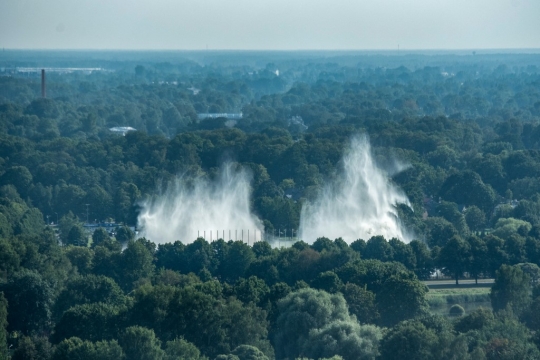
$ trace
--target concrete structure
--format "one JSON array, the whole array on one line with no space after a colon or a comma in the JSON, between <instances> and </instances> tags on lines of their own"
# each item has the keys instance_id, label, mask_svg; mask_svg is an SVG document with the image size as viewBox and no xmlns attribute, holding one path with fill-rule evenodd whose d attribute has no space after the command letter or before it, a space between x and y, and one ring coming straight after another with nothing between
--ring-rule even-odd
<instances>
[{"instance_id":1,"label":"concrete structure","mask_svg":"<svg viewBox=\"0 0 540 360\"><path fill-rule=\"evenodd\" d=\"M114 133L120 134L124 137L126 133L130 131L136 131L136 129L132 127L113 127L109 129L109 130Z\"/></svg>"}]
</instances>

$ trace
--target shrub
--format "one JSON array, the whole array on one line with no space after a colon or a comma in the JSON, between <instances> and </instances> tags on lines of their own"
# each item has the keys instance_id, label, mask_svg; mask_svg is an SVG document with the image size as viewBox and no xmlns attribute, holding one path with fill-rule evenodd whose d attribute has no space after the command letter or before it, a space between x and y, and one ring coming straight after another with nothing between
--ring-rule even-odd
<instances>
[{"instance_id":1,"label":"shrub","mask_svg":"<svg viewBox=\"0 0 540 360\"><path fill-rule=\"evenodd\" d=\"M449 316L458 317L460 317L464 315L465 314L465 310L461 305L457 304L454 304L449 310Z\"/></svg>"}]
</instances>

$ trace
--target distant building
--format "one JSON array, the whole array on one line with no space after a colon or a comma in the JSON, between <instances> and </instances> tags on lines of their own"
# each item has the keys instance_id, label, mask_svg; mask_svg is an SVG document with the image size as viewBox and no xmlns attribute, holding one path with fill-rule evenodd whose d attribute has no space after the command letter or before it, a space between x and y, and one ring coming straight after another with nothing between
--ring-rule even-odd
<instances>
[{"instance_id":1,"label":"distant building","mask_svg":"<svg viewBox=\"0 0 540 360\"><path fill-rule=\"evenodd\" d=\"M111 223L104 222L102 223L87 223L83 225L88 234L93 234L95 230L99 228L103 228L108 232L110 236L114 236L117 228L123 226L122 224L113 222ZM137 233L138 235L138 229L134 226L128 226L130 230L134 231L136 235Z\"/></svg>"},{"instance_id":2,"label":"distant building","mask_svg":"<svg viewBox=\"0 0 540 360\"><path fill-rule=\"evenodd\" d=\"M109 129L109 130L114 133L120 134L124 137L126 133L130 131L136 131L136 129L132 127L113 127Z\"/></svg>"},{"instance_id":3,"label":"distant building","mask_svg":"<svg viewBox=\"0 0 540 360\"><path fill-rule=\"evenodd\" d=\"M243 115L243 113L239 112L241 113L201 113L197 115L199 120L209 119L224 118L236 120L238 119L242 119Z\"/></svg>"},{"instance_id":4,"label":"distant building","mask_svg":"<svg viewBox=\"0 0 540 360\"><path fill-rule=\"evenodd\" d=\"M90 74L96 72L107 71L102 68L63 68L57 67L59 68L53 67L48 68L36 67L15 67L15 71L20 74L40 73L43 68L47 72L53 72L63 74L67 74L77 72L81 72L86 74Z\"/></svg>"}]
</instances>

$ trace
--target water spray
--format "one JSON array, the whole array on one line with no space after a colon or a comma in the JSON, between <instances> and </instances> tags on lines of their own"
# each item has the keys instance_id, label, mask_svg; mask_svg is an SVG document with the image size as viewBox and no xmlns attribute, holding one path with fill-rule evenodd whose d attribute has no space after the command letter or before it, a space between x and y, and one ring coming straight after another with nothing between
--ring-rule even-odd
<instances>
[{"instance_id":1,"label":"water spray","mask_svg":"<svg viewBox=\"0 0 540 360\"><path fill-rule=\"evenodd\" d=\"M352 139L343 159L343 170L336 179L326 185L319 196L311 203L304 205L301 211L299 237L305 241L310 243L323 236L332 239L342 237L346 242L350 243L360 238L366 240L375 235L381 235L388 239L395 237L406 242L410 240L402 227L398 217L396 206L401 203L410 206L410 202L404 193L388 179L387 175L378 167L373 160L369 143L367 136L360 136Z\"/></svg>"}]
</instances>

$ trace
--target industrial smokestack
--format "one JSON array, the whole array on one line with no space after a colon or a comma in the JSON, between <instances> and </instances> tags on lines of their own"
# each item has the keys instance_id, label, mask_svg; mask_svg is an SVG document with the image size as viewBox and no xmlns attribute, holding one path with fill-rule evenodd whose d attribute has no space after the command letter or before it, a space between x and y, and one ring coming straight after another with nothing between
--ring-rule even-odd
<instances>
[{"instance_id":1,"label":"industrial smokestack","mask_svg":"<svg viewBox=\"0 0 540 360\"><path fill-rule=\"evenodd\" d=\"M45 98L46 96L46 82L45 73L45 69L42 69L41 72L41 88L42 98Z\"/></svg>"}]
</instances>

